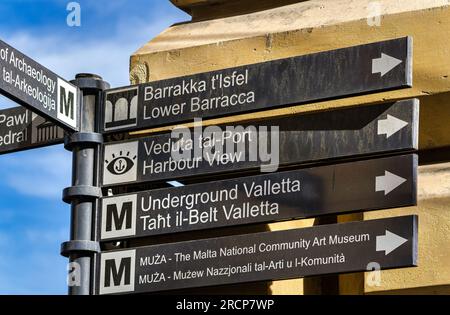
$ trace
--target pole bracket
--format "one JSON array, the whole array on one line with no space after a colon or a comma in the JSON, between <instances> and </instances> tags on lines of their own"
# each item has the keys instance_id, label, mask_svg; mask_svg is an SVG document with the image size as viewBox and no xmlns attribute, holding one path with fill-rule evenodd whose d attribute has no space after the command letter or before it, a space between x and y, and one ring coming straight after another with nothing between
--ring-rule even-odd
<instances>
[{"instance_id":1,"label":"pole bracket","mask_svg":"<svg viewBox=\"0 0 450 315\"><path fill-rule=\"evenodd\" d=\"M82 90L84 95L90 95L98 93L100 91L106 90L110 88L110 84L103 80L102 77L94 74L86 73L77 74L75 79L70 82L78 87Z\"/></svg>"},{"instance_id":2,"label":"pole bracket","mask_svg":"<svg viewBox=\"0 0 450 315\"><path fill-rule=\"evenodd\" d=\"M64 189L62 198L64 202L69 204L73 201L93 201L102 197L102 190L98 187L82 185L83 186L75 186L69 187Z\"/></svg>"},{"instance_id":3,"label":"pole bracket","mask_svg":"<svg viewBox=\"0 0 450 315\"><path fill-rule=\"evenodd\" d=\"M99 133L85 132L77 132L79 133L75 133L68 135L66 135L64 141L64 146L66 150L71 151L76 147L95 147L95 146L103 144L103 135Z\"/></svg>"},{"instance_id":4,"label":"pole bracket","mask_svg":"<svg viewBox=\"0 0 450 315\"><path fill-rule=\"evenodd\" d=\"M72 254L83 254L96 253L100 253L101 251L100 243L98 242L87 240L71 240L73 241L68 241L61 244L61 255L65 257L69 257Z\"/></svg>"}]
</instances>

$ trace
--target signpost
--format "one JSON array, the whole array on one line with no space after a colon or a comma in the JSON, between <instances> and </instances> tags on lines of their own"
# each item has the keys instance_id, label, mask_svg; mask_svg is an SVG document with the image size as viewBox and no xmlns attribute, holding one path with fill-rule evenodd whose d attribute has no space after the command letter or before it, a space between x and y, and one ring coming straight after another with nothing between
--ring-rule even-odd
<instances>
[{"instance_id":1,"label":"signpost","mask_svg":"<svg viewBox=\"0 0 450 315\"><path fill-rule=\"evenodd\" d=\"M4 110L0 110L0 154L2 154L31 149L39 147L63 143L64 139L64 131L53 123L33 113L25 108L21 106Z\"/></svg>"},{"instance_id":2,"label":"signpost","mask_svg":"<svg viewBox=\"0 0 450 315\"><path fill-rule=\"evenodd\" d=\"M383 269L417 266L417 216L406 216L385 219L320 226L275 232L267 232L143 247L102 253L100 259L98 277L99 275L99 294L131 293L141 293L168 290L249 282L277 280L309 276L370 270L369 265L376 263Z\"/></svg>"},{"instance_id":3,"label":"signpost","mask_svg":"<svg viewBox=\"0 0 450 315\"><path fill-rule=\"evenodd\" d=\"M234 226L244 224L269 222L357 211L363 211L417 205L417 155L406 155L303 169L203 183L185 186L153 190L105 198L101 200L101 217L99 229L101 233L100 241L112 241L122 239Z\"/></svg>"},{"instance_id":4,"label":"signpost","mask_svg":"<svg viewBox=\"0 0 450 315\"><path fill-rule=\"evenodd\" d=\"M103 115L102 132L121 132L148 128L189 121L197 117L210 118L314 101L398 88L410 87L412 83L412 38L407 37L397 39L273 61L210 72L109 90L105 92L105 106Z\"/></svg>"},{"instance_id":5,"label":"signpost","mask_svg":"<svg viewBox=\"0 0 450 315\"><path fill-rule=\"evenodd\" d=\"M80 73L71 84L9 45L0 40L0 93L23 106L0 111L0 154L64 142L64 129L72 134L66 140L66 149L73 151L73 186L64 189L63 200L72 206L71 240L62 244L60 252L70 260L69 270L77 269L77 284L69 285L70 294L92 294L143 293L197 287L283 279L337 273L366 271L376 262L383 269L415 266L417 258L417 216L409 216L274 232L248 234L126 249L101 253L100 242L242 225L415 205L417 201L417 156L413 154L376 158L372 156L388 153L403 154L418 149L418 123L419 103L416 99L374 106L364 106L267 120L241 126L179 128L173 132L103 145L103 134L129 131L187 122L196 118L210 118L412 86L412 38L406 37L381 42L204 73L104 91L110 86L98 76ZM171 180L235 172L242 177L172 188L159 189L103 198L101 187ZM279 167L294 166L321 161L319 166L277 172ZM369 157L374 159L336 163L336 159ZM243 171L253 171L259 167L263 175L244 177ZM103 108L100 119L96 118L98 108ZM91 276L92 265L96 267L95 276ZM97 216L98 204L102 212Z\"/></svg>"},{"instance_id":6,"label":"signpost","mask_svg":"<svg viewBox=\"0 0 450 315\"><path fill-rule=\"evenodd\" d=\"M79 127L79 113L80 109L79 94L78 88L55 74L35 61L31 59L7 44L0 40L0 93L8 97L19 104L52 121L57 125L70 131L78 131Z\"/></svg>"},{"instance_id":7,"label":"signpost","mask_svg":"<svg viewBox=\"0 0 450 315\"><path fill-rule=\"evenodd\" d=\"M199 128L186 135L186 130L180 132L181 137L169 133L104 145L103 172L102 182L104 186L139 183L247 170L259 167L264 171L274 171L278 165L290 165L323 160L399 151L410 151L418 148L418 115L419 107L418 100L408 100L394 103L337 110L303 115L262 122L254 126L247 125L239 127L218 129ZM187 155L179 156L180 152Z\"/></svg>"}]
</instances>

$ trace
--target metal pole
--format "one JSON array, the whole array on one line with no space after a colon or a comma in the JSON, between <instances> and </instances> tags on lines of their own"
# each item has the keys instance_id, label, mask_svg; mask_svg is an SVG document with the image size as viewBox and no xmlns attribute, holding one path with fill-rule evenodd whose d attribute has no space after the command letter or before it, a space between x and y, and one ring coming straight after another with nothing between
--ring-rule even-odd
<instances>
[{"instance_id":1,"label":"metal pole","mask_svg":"<svg viewBox=\"0 0 450 315\"><path fill-rule=\"evenodd\" d=\"M99 125L98 121L100 106L102 99L102 92L109 87L108 83L104 82L101 77L90 74L78 74L72 82L81 89L81 97L80 132L66 136L65 143L65 148L73 152L72 187L66 188L63 193L63 200L71 205L71 222L70 241L61 245L61 254L69 258L69 270L72 274L73 282L69 281L69 295L89 295L94 294L95 283L94 278L96 256L100 251L96 230L97 208L98 200L101 196L101 190L99 186L99 153L103 138L101 134L97 133Z\"/></svg>"}]
</instances>

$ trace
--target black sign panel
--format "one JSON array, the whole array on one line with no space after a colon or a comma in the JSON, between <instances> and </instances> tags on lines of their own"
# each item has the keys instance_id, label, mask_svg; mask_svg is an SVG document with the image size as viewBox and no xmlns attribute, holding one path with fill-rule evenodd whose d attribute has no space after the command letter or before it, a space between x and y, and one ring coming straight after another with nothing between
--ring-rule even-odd
<instances>
[{"instance_id":1,"label":"black sign panel","mask_svg":"<svg viewBox=\"0 0 450 315\"><path fill-rule=\"evenodd\" d=\"M329 225L275 232L268 232L144 247L112 252L105 252L101 254L98 276L100 294L139 293L177 289L238 283L296 278L308 276L371 270L376 266L380 269L384 269L417 266L417 216L405 216L385 219Z\"/></svg>"},{"instance_id":2,"label":"black sign panel","mask_svg":"<svg viewBox=\"0 0 450 315\"><path fill-rule=\"evenodd\" d=\"M321 160L417 149L418 137L418 99L387 104L367 106L301 115L261 122L255 125L196 128L192 131L188 129L178 129L173 132L149 137L108 144L104 146L103 174L102 183L106 186L128 183L138 183L237 171L260 168L262 172L272 172L277 170L279 166L297 164Z\"/></svg>"},{"instance_id":3,"label":"black sign panel","mask_svg":"<svg viewBox=\"0 0 450 315\"><path fill-rule=\"evenodd\" d=\"M159 189L118 196L102 198L100 228L102 241L157 235L254 223L270 222L363 210L370 210L417 205L417 155L406 155L303 169L190 185L182 187Z\"/></svg>"},{"instance_id":4,"label":"black sign panel","mask_svg":"<svg viewBox=\"0 0 450 315\"><path fill-rule=\"evenodd\" d=\"M2 154L45 146L63 143L64 139L64 131L53 123L20 106L3 110L0 110L0 155Z\"/></svg>"},{"instance_id":5,"label":"black sign panel","mask_svg":"<svg viewBox=\"0 0 450 315\"><path fill-rule=\"evenodd\" d=\"M73 131L78 131L79 123L79 95L78 88L63 79L41 65L0 40L0 93L8 97L19 104L52 121L61 127Z\"/></svg>"},{"instance_id":6,"label":"black sign panel","mask_svg":"<svg viewBox=\"0 0 450 315\"><path fill-rule=\"evenodd\" d=\"M165 80L110 90L106 92L102 127L104 132L112 132L136 130L189 121L195 118L210 118L314 101L412 86L412 38L406 37L397 39L290 58Z\"/></svg>"}]
</instances>

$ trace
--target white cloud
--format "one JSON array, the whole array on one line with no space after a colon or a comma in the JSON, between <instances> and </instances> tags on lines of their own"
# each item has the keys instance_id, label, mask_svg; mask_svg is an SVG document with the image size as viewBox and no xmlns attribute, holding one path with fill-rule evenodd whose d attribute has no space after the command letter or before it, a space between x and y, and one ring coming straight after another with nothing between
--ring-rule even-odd
<instances>
[{"instance_id":1,"label":"white cloud","mask_svg":"<svg viewBox=\"0 0 450 315\"><path fill-rule=\"evenodd\" d=\"M64 36L63 32L59 34L43 34L39 36L26 31L17 32L3 39L8 43L64 78L71 81L77 73L94 73L101 76L114 87L129 85L129 59L131 54L144 44L171 24L170 21L178 21L175 16L163 14L156 19L148 20L118 21L115 30L103 37L80 40L74 43ZM17 106L17 104L4 97L0 96L0 109ZM93 5L93 7L99 10L104 7L104 4Z\"/></svg>"},{"instance_id":2,"label":"white cloud","mask_svg":"<svg viewBox=\"0 0 450 315\"><path fill-rule=\"evenodd\" d=\"M73 43L69 41L62 35L46 35L38 36L25 32L18 32L4 39L10 44L56 73L69 80L74 78L75 74L87 72L99 74L114 87L121 86L129 84L129 59L131 54L147 41L168 26L168 21L173 20L170 16L163 15L151 22L146 20L134 21L127 24L120 23L112 35ZM42 149L36 149L27 154L16 154L0 158L0 164L4 170L0 175L0 180L7 182L8 186L25 195L43 198L60 198L62 189L70 185L71 165L71 156L59 145L57 148L49 151ZM14 103L0 98L0 108L13 107Z\"/></svg>"},{"instance_id":3,"label":"white cloud","mask_svg":"<svg viewBox=\"0 0 450 315\"><path fill-rule=\"evenodd\" d=\"M95 39L82 38L74 43L62 33L39 33L34 29L13 33L2 39L61 76L69 80L74 78L77 73L87 72L99 74L114 87L129 84L129 58L132 53L168 26L173 21L179 21L179 15L174 16L162 12L148 19L129 19L125 13L120 21L116 21L115 28L109 33ZM44 224L42 231L37 227L23 226L23 230L15 227L14 234L0 233L0 294L49 293L64 293L66 289L64 281L66 274L66 259L59 256L58 248L60 242L68 238L68 231L57 227L53 229ZM71 154L60 146L0 156L0 182L26 197L30 196L38 204L38 198L61 200L62 189L70 185L71 167ZM13 219L17 224L17 217L27 216L27 221L33 222L33 216L51 217L57 215L47 210L26 209L19 214L5 211L0 217L0 223L9 224ZM124 3L129 4L128 0L108 1L106 8L104 1L90 1L89 5L97 6L99 10L109 9L120 10L119 4L123 7ZM0 98L0 108L18 106L12 102ZM68 209L61 201L61 213ZM152 4L149 3L147 10L152 10ZM14 200L21 198L13 194ZM21 238L27 242L20 243ZM30 243L35 246L29 247Z\"/></svg>"},{"instance_id":4,"label":"white cloud","mask_svg":"<svg viewBox=\"0 0 450 315\"><path fill-rule=\"evenodd\" d=\"M32 151L4 156L0 159L0 164L3 170L0 176L0 181L21 194L34 197L55 199L56 198L61 198L62 191L65 187L70 186L71 162L71 154L61 146L44 149L35 149Z\"/></svg>"},{"instance_id":5,"label":"white cloud","mask_svg":"<svg viewBox=\"0 0 450 315\"><path fill-rule=\"evenodd\" d=\"M62 242L69 237L68 232L66 228L54 229L43 229L29 228L24 231L23 234L27 241L27 242L32 243L42 244L42 242L52 244L59 240Z\"/></svg>"},{"instance_id":6,"label":"white cloud","mask_svg":"<svg viewBox=\"0 0 450 315\"><path fill-rule=\"evenodd\" d=\"M59 244L46 242L32 245L38 245L38 247L30 248L21 244L24 247L21 252L13 247L18 245L12 241L9 248L3 249L0 258L0 294L64 294L66 287L64 280L66 273L66 267L67 260L59 255L57 248Z\"/></svg>"},{"instance_id":7,"label":"white cloud","mask_svg":"<svg viewBox=\"0 0 450 315\"><path fill-rule=\"evenodd\" d=\"M101 76L114 87L129 84L129 59L131 54L161 31L167 27L171 19L165 15L160 18L151 22L145 21L134 21L130 23L118 25L114 35L92 39L80 40L76 42L72 42L62 34L54 35L45 35L37 37L33 34L25 32L18 32L4 39L8 43L64 78L71 81L77 73L95 73Z\"/></svg>"}]
</instances>

